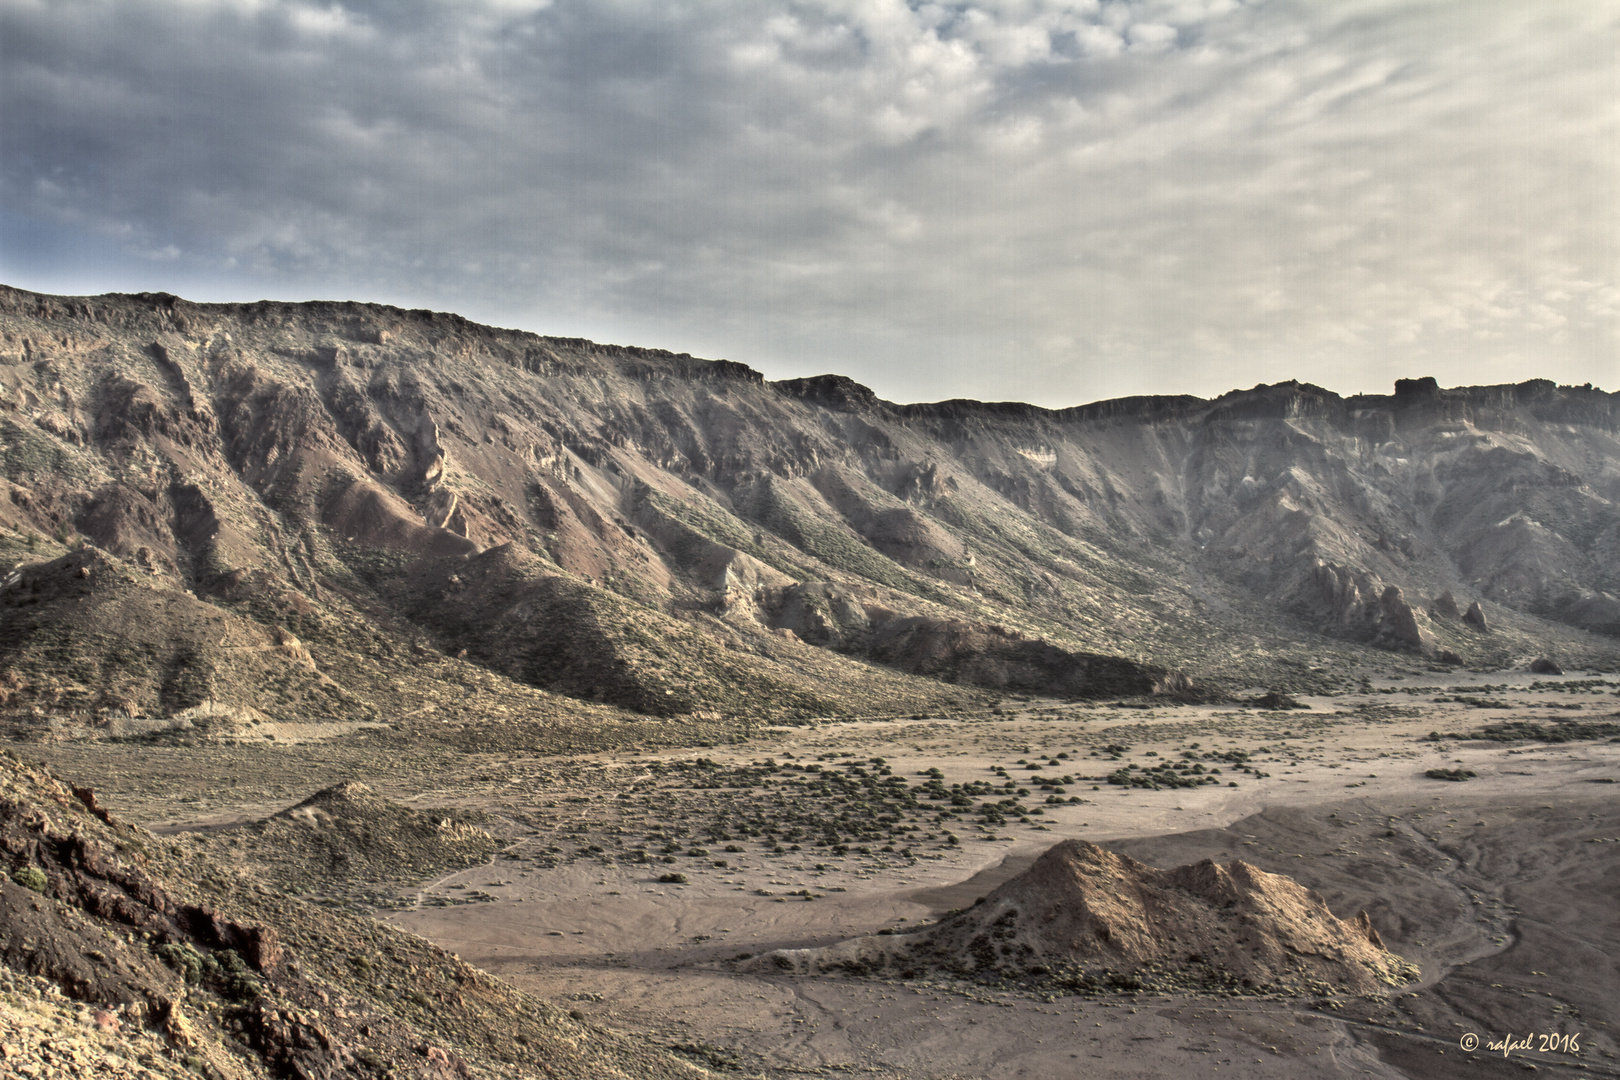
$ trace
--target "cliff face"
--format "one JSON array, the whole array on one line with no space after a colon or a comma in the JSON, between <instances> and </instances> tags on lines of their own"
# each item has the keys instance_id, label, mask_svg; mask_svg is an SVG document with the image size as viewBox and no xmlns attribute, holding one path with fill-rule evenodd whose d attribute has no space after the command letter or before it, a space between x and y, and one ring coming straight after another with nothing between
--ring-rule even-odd
<instances>
[{"instance_id":1,"label":"cliff face","mask_svg":"<svg viewBox=\"0 0 1620 1080\"><path fill-rule=\"evenodd\" d=\"M0 640L11 705L163 716L215 701L277 715L354 714L426 653L478 666L500 678L655 715L729 714L760 707L816 714L871 706L874 698L929 700L939 682L1076 694L1147 693L1174 669L1257 681L1371 645L1493 664L1552 650L1586 662L1613 662L1620 631L1620 395L1547 383L1441 390L1430 380L1402 381L1393 396L1343 398L1309 384L1266 385L1216 398L1142 397L1063 410L961 401L900 407L837 375L770 384L741 364L499 330L447 315L349 303L197 305L164 295L58 298L0 289L0 543L15 566L0 596Z\"/></svg>"}]
</instances>

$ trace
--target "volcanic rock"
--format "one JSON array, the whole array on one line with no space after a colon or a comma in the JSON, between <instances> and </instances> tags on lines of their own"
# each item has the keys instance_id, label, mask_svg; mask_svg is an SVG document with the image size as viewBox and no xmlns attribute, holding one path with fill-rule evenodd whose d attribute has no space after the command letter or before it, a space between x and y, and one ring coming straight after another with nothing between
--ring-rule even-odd
<instances>
[{"instance_id":1,"label":"volcanic rock","mask_svg":"<svg viewBox=\"0 0 1620 1080\"><path fill-rule=\"evenodd\" d=\"M1405 601L1403 591L1397 586L1389 585L1380 598L1381 621L1379 627L1380 635L1408 647L1426 652L1430 644L1419 625L1413 608Z\"/></svg>"},{"instance_id":2,"label":"volcanic rock","mask_svg":"<svg viewBox=\"0 0 1620 1080\"><path fill-rule=\"evenodd\" d=\"M1239 860L1220 866L1211 860L1162 871L1080 840L1066 840L1049 849L1028 870L1005 883L975 905L917 933L860 939L820 950L783 950L755 961L762 969L906 973L940 969L967 977L1037 982L1082 990L1157 988L1223 988L1249 992L1378 994L1415 978L1416 970L1386 949L1364 911L1348 921L1337 919L1320 896L1285 876L1267 873Z\"/></svg>"},{"instance_id":3,"label":"volcanic rock","mask_svg":"<svg viewBox=\"0 0 1620 1080\"><path fill-rule=\"evenodd\" d=\"M1473 626L1480 631L1488 631L1489 627L1486 615L1478 600L1472 602L1463 616L1463 621Z\"/></svg>"},{"instance_id":4,"label":"volcanic rock","mask_svg":"<svg viewBox=\"0 0 1620 1080\"><path fill-rule=\"evenodd\" d=\"M546 1075L577 1080L698 1077L710 1075L644 1043L573 1022L562 1010L518 992L429 943L373 920L315 908L239 876L181 842L157 837L96 808L88 789L75 789L0 752L0 1023L7 1076L62 1076L74 1051L146 1063L144 1075L259 1080L266 1076L329 1077L348 1074L448 1077L511 1075L513 1061L543 1062ZM340 792L308 807L366 800L365 792ZM62 1008L65 999L85 1004L95 1029Z\"/></svg>"},{"instance_id":5,"label":"volcanic rock","mask_svg":"<svg viewBox=\"0 0 1620 1080\"><path fill-rule=\"evenodd\" d=\"M740 363L484 327L452 315L353 303L195 305L170 295L51 297L0 286L0 565L0 664L9 674L0 723L92 736L248 737L256 715L275 725L378 723L442 702L446 685L478 686L472 717L540 715L580 732L623 709L662 721L728 723L952 707L1008 691L1099 697L1148 693L1178 670L1195 684L1286 685L1308 666L1327 684L1369 643L1428 652L1425 618L1388 592L1437 597L1462 585L1491 603L1495 636L1468 653L1485 664L1545 650L1598 665L1620 659L1620 633L1618 394L1543 381L1459 389L1408 379L1395 395L1342 396L1299 381L1262 385L1213 398L1141 397L1052 410L1016 403L893 404L841 375L773 383ZM241 720L170 723L209 701L237 710Z\"/></svg>"},{"instance_id":6,"label":"volcanic rock","mask_svg":"<svg viewBox=\"0 0 1620 1080\"><path fill-rule=\"evenodd\" d=\"M1436 597L1430 606L1431 612L1436 616L1454 620L1461 618L1463 613L1456 600L1454 595L1450 590L1446 590Z\"/></svg>"},{"instance_id":7,"label":"volcanic rock","mask_svg":"<svg viewBox=\"0 0 1620 1080\"><path fill-rule=\"evenodd\" d=\"M1343 628L1367 618L1371 597L1375 596L1372 579L1365 571L1358 572L1346 567L1323 562L1313 567L1313 578L1321 601L1325 604L1331 622Z\"/></svg>"}]
</instances>

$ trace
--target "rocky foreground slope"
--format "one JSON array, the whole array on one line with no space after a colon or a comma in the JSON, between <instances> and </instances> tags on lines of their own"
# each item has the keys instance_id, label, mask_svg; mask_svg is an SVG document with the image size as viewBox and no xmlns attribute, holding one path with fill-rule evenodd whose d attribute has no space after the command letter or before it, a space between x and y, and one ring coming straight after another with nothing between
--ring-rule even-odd
<instances>
[{"instance_id":1,"label":"rocky foreground slope","mask_svg":"<svg viewBox=\"0 0 1620 1080\"><path fill-rule=\"evenodd\" d=\"M836 375L771 383L743 364L482 327L451 315L345 303L197 305L166 295L63 298L0 288L0 559L0 708L73 726L138 733L166 725L253 738L281 723L395 723L428 710L596 728L623 715L691 721L941 708L991 689L1091 696L1185 693L1219 682L1319 685L1371 654L1500 666L1544 654L1567 663L1615 665L1620 642L1620 395L1544 382L1450 390L1412 379L1390 396L1348 397L1293 382L1221 396L1124 399L1064 410L962 401L897 406Z\"/></svg>"},{"instance_id":2,"label":"rocky foreground slope","mask_svg":"<svg viewBox=\"0 0 1620 1080\"><path fill-rule=\"evenodd\" d=\"M860 939L823 949L778 951L753 962L761 970L875 972L909 978L940 971L976 979L1009 980L1078 991L1137 989L1371 995L1411 981L1418 971L1387 950L1364 911L1348 922L1335 917L1321 897L1286 876L1267 873L1239 860L1222 866L1209 860L1168 870L1157 869L1081 840L1066 840L1050 848L1032 866L967 909L917 933Z\"/></svg>"},{"instance_id":3,"label":"rocky foreground slope","mask_svg":"<svg viewBox=\"0 0 1620 1080\"><path fill-rule=\"evenodd\" d=\"M708 1075L642 1042L584 1025L423 941L366 918L317 909L223 868L190 845L158 838L99 809L93 795L0 753L0 1032L0 1071L9 1076L205 1077L222 1080L268 1077L474 1077L678 1078Z\"/></svg>"}]
</instances>

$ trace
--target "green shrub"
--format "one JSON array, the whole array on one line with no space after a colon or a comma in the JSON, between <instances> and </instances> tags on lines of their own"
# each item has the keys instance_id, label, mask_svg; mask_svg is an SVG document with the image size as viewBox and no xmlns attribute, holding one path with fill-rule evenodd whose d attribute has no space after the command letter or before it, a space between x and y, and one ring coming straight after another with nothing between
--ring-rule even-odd
<instances>
[{"instance_id":1,"label":"green shrub","mask_svg":"<svg viewBox=\"0 0 1620 1080\"><path fill-rule=\"evenodd\" d=\"M48 880L44 872L35 866L25 866L13 872L12 878L15 883L43 895L47 890Z\"/></svg>"},{"instance_id":2,"label":"green shrub","mask_svg":"<svg viewBox=\"0 0 1620 1080\"><path fill-rule=\"evenodd\" d=\"M219 973L219 964L210 956L199 951L187 943L163 943L154 950L161 960L182 975L188 984L196 985Z\"/></svg>"},{"instance_id":3,"label":"green shrub","mask_svg":"<svg viewBox=\"0 0 1620 1080\"><path fill-rule=\"evenodd\" d=\"M1477 774L1471 770L1435 768L1427 770L1424 775L1429 778L1457 782L1465 781L1474 778Z\"/></svg>"}]
</instances>

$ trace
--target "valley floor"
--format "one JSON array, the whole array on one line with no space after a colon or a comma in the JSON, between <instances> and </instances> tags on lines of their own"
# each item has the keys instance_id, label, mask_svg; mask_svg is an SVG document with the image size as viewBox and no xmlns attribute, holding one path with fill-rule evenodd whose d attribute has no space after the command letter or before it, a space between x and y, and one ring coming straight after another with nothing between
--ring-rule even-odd
<instances>
[{"instance_id":1,"label":"valley floor","mask_svg":"<svg viewBox=\"0 0 1620 1080\"><path fill-rule=\"evenodd\" d=\"M533 993L568 1004L591 1022L642 1033L744 1076L859 1075L915 1079L1170 1075L1479 1077L1538 1069L1620 1077L1620 908L1620 741L1613 734L1562 743L1460 739L1492 723L1616 723L1620 682L1608 678L1452 673L1366 685L1358 693L1303 699L1304 710L1193 706L1139 710L1032 700L1007 701L995 715L773 728L733 745L559 758L532 756L415 758L334 743L270 747L143 748L81 745L15 747L68 776L94 777L113 811L168 832L263 816L338 780L361 779L406 805L486 811L509 843L493 860L377 902L380 915ZM1422 980L1384 999L1036 995L1012 989L858 976L776 977L737 970L738 956L914 927L972 902L1067 836L1097 842L1156 866L1239 858L1317 889L1341 918L1365 909L1390 948L1422 968ZM944 791L971 791L970 803L890 798L898 780L926 783L933 772ZM1109 774L1164 778L1158 788L1108 783ZM1475 774L1461 783L1425 776L1441 768ZM1531 1044L1505 1053L1488 1045L1509 1035Z\"/></svg>"}]
</instances>

